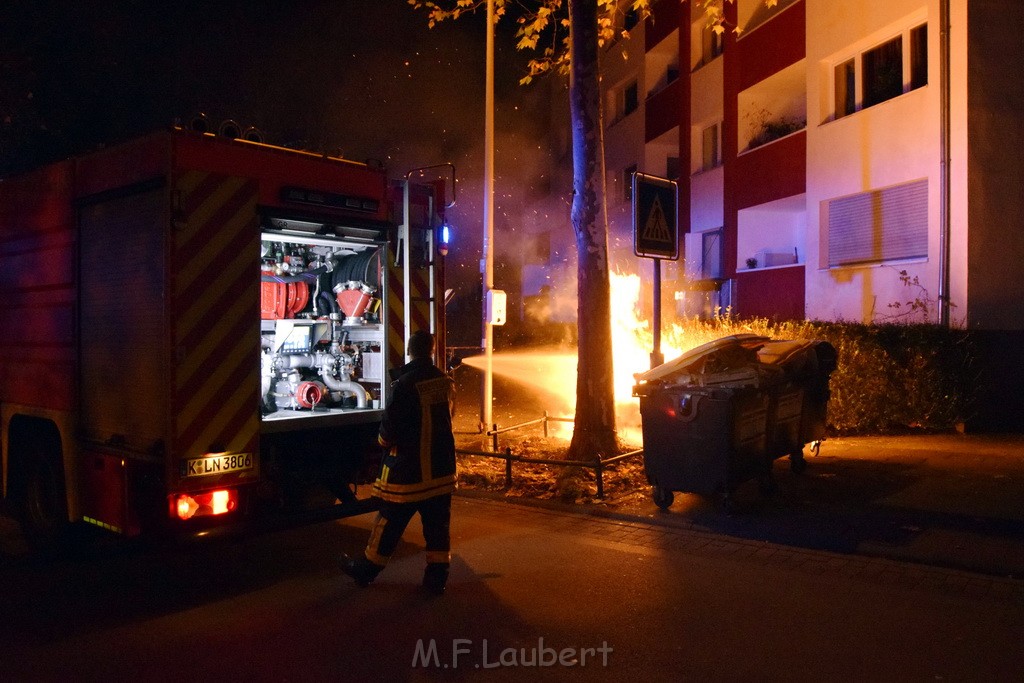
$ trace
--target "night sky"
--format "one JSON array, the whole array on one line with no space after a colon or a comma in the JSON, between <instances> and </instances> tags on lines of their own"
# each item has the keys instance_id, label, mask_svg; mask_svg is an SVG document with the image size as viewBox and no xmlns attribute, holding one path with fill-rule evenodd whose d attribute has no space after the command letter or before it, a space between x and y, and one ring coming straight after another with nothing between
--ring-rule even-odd
<instances>
[{"instance_id":1,"label":"night sky","mask_svg":"<svg viewBox=\"0 0 1024 683\"><path fill-rule=\"evenodd\" d=\"M478 285L482 202L484 23L482 13L428 29L426 15L411 8L405 0L259 0L118 2L114 1L6 0L0 14L0 176L157 130L205 112L214 127L227 118L259 129L270 144L338 154L356 160L379 159L395 178L414 168L446 162L455 163L460 182L458 204L451 214L458 237L451 256L453 284L468 289ZM517 86L528 56L514 51L510 21L497 35L496 182L498 229L514 233L524 190L543 172L545 128L550 111L545 99L548 86ZM503 240L515 244L512 234L494 240L500 253Z\"/></svg>"},{"instance_id":2,"label":"night sky","mask_svg":"<svg viewBox=\"0 0 1024 683\"><path fill-rule=\"evenodd\" d=\"M141 134L205 112L215 123L228 118L262 129L271 143L317 150L341 151L352 158L426 164L464 153L482 136L483 22L473 15L428 31L425 14L411 10L404 0L235 1L217 2L72 2L52 0L9 0L0 22L4 159L0 172ZM510 40L500 40L499 98L523 98L514 85L526 59L509 49Z\"/></svg>"}]
</instances>

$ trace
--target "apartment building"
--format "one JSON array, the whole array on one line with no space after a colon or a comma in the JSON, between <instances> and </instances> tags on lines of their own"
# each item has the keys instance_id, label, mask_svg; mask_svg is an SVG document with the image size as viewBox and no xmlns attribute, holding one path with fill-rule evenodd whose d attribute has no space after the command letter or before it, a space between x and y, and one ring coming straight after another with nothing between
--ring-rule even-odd
<instances>
[{"instance_id":1,"label":"apartment building","mask_svg":"<svg viewBox=\"0 0 1024 683\"><path fill-rule=\"evenodd\" d=\"M644 275L649 267L632 255L629 176L634 170L679 180L679 221L685 256L665 270L663 300L676 302L678 313L699 314L727 307L738 315L872 322L892 320L942 322L975 329L1024 330L1024 284L1019 265L1024 256L1024 201L1021 147L1024 142L1024 94L1019 86L1024 28L1024 3L1010 0L784 0L769 9L762 0L736 0L725 5L728 30L719 35L708 27L700 10L687 2L660 0L650 20L634 27L631 39L608 47L602 56L610 250L613 266Z\"/></svg>"}]
</instances>

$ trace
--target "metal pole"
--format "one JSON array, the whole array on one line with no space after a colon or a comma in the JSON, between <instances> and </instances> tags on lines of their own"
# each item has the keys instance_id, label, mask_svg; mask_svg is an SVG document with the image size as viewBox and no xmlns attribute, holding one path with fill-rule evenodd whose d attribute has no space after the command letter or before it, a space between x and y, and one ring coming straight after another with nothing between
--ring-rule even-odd
<instances>
[{"instance_id":1,"label":"metal pole","mask_svg":"<svg viewBox=\"0 0 1024 683\"><path fill-rule=\"evenodd\" d=\"M403 223L400 227L401 253L403 280L403 315L404 327L403 356L404 362L408 362L409 358L407 354L409 340L412 333L412 301L411 278L412 267L411 260L411 195L410 180L406 177L403 188Z\"/></svg>"},{"instance_id":2,"label":"metal pole","mask_svg":"<svg viewBox=\"0 0 1024 683\"><path fill-rule=\"evenodd\" d=\"M951 228L951 110L950 49L951 12L949 0L941 0L940 5L940 147L941 151L940 204L939 279L938 293L939 303L939 325L950 328Z\"/></svg>"},{"instance_id":3,"label":"metal pole","mask_svg":"<svg viewBox=\"0 0 1024 683\"><path fill-rule=\"evenodd\" d=\"M441 349L442 353L435 353L435 358L440 367L444 368L445 357L443 352L444 346L444 339L438 340L438 309L437 286L436 280L438 271L438 261L440 257L437 251L434 218L436 209L435 204L435 199L431 194L428 198L428 224L430 228L426 235L428 259L429 324L429 331L435 335L435 347Z\"/></svg>"},{"instance_id":4,"label":"metal pole","mask_svg":"<svg viewBox=\"0 0 1024 683\"><path fill-rule=\"evenodd\" d=\"M652 369L659 366L664 363L664 359L661 349L661 259L653 258L653 301L652 328L653 346L650 360Z\"/></svg>"},{"instance_id":5,"label":"metal pole","mask_svg":"<svg viewBox=\"0 0 1024 683\"><path fill-rule=\"evenodd\" d=\"M494 0L487 1L485 109L484 182L484 230L482 250L482 305L484 309L482 319L482 344L485 356L484 376L480 417L482 430L492 423L493 366L493 327L488 319L486 310L488 294L493 288L494 259L493 254L494 211L493 203L494 189Z\"/></svg>"}]
</instances>

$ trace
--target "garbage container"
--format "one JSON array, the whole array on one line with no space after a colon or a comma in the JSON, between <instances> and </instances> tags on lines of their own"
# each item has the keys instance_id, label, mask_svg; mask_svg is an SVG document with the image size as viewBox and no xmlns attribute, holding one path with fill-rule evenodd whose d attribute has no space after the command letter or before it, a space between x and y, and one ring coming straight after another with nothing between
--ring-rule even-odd
<instances>
[{"instance_id":1,"label":"garbage container","mask_svg":"<svg viewBox=\"0 0 1024 683\"><path fill-rule=\"evenodd\" d=\"M634 395L640 398L645 471L658 507L670 507L675 491L720 496L724 506L730 506L732 493L739 484L757 478L764 493L773 492L772 464L775 459L789 455L795 472L804 470L803 444L824 437L829 375L835 367L835 351L826 341L776 340L748 333L715 340L662 365L635 376Z\"/></svg>"},{"instance_id":2,"label":"garbage container","mask_svg":"<svg viewBox=\"0 0 1024 683\"><path fill-rule=\"evenodd\" d=\"M799 473L805 468L803 449L805 444L823 440L825 436L830 377L836 366L837 356L834 346L823 340L770 340L757 350L758 361L781 370L781 380L768 388L771 401L768 425L769 454L773 459L789 455L793 470Z\"/></svg>"}]
</instances>

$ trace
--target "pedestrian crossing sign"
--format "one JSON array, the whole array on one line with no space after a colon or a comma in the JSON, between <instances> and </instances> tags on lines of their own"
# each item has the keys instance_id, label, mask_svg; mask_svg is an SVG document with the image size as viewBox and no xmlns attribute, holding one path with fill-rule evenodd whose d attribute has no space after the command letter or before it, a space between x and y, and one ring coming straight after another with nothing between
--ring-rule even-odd
<instances>
[{"instance_id":1,"label":"pedestrian crossing sign","mask_svg":"<svg viewBox=\"0 0 1024 683\"><path fill-rule=\"evenodd\" d=\"M639 173L634 173L632 181L634 254L641 257L676 260L679 255L677 215L677 182L666 179Z\"/></svg>"}]
</instances>

